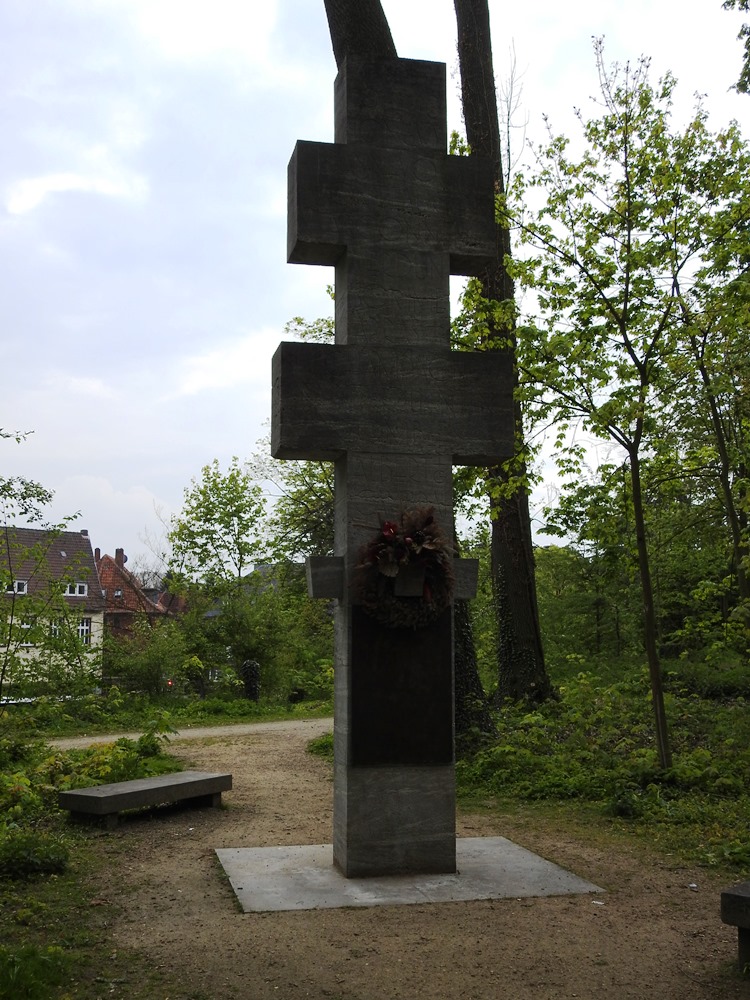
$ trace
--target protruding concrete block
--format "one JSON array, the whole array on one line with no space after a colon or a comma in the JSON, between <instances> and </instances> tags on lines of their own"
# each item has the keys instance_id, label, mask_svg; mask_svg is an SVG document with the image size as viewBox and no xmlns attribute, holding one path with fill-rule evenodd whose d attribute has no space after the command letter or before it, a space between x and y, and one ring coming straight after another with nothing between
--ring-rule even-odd
<instances>
[{"instance_id":1,"label":"protruding concrete block","mask_svg":"<svg viewBox=\"0 0 750 1000\"><path fill-rule=\"evenodd\" d=\"M318 599L343 599L345 588L345 570L343 557L309 557L306 561L306 574L308 593L310 597Z\"/></svg>"}]
</instances>

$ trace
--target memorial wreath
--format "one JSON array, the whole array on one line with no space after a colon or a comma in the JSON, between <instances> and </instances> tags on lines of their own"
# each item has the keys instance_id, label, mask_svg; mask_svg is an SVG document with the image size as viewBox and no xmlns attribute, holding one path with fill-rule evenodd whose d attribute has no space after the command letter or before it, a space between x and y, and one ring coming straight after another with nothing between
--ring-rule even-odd
<instances>
[{"instance_id":1,"label":"memorial wreath","mask_svg":"<svg viewBox=\"0 0 750 1000\"><path fill-rule=\"evenodd\" d=\"M354 598L367 614L388 628L420 628L434 622L451 603L454 583L452 550L434 519L434 509L429 507L403 513L398 521L380 519L380 529L377 535L360 550L354 578Z\"/></svg>"}]
</instances>

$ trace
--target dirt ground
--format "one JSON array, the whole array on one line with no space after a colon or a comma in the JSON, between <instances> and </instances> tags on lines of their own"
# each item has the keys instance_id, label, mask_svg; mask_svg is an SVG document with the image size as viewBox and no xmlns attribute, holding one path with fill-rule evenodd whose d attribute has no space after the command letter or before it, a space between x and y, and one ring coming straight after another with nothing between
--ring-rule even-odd
<instances>
[{"instance_id":1,"label":"dirt ground","mask_svg":"<svg viewBox=\"0 0 750 1000\"><path fill-rule=\"evenodd\" d=\"M719 891L728 884L702 871L676 866L617 841L602 847L602 839L551 828L551 823L526 824L519 816L460 815L459 836L503 835L607 889L605 895L469 902L264 914L242 914L215 856L214 849L331 842L332 787L329 765L305 752L306 742L330 724L311 721L260 727L238 734L175 740L171 748L188 767L233 772L233 791L224 795L227 809L169 810L125 819L114 832L90 832L109 862L91 904L105 907L115 949L144 956L130 965L127 976L102 986L102 996L190 1000L331 998L335 1000L564 1000L644 1000L733 1000L750 997L750 984L735 975L736 931L719 922Z\"/></svg>"}]
</instances>

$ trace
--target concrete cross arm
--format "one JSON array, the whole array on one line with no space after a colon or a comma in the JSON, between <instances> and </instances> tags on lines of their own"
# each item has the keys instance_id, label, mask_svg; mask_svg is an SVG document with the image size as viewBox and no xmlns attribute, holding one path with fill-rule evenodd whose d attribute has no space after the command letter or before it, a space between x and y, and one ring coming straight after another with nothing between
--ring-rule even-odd
<instances>
[{"instance_id":1,"label":"concrete cross arm","mask_svg":"<svg viewBox=\"0 0 750 1000\"><path fill-rule=\"evenodd\" d=\"M450 274L475 275L496 255L497 232L491 202L493 188L491 164L482 158L449 156L433 150L389 149L378 147L298 141L288 169L289 206L287 248L289 263L335 265L348 248L361 252L375 242L378 254L402 253L405 247L448 256Z\"/></svg>"},{"instance_id":2,"label":"concrete cross arm","mask_svg":"<svg viewBox=\"0 0 750 1000\"><path fill-rule=\"evenodd\" d=\"M498 464L513 453L512 374L509 357L499 352L469 352L430 350L406 346L391 350L365 346L299 344L286 342L280 345L273 358L272 421L271 451L275 458L335 461L347 453L430 455L453 464L487 466Z\"/></svg>"}]
</instances>

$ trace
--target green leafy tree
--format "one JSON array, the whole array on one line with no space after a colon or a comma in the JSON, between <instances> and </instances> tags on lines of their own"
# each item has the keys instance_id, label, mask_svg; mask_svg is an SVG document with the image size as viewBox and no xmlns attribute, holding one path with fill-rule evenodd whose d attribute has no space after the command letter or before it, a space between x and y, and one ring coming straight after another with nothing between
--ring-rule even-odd
<instances>
[{"instance_id":1,"label":"green leafy tree","mask_svg":"<svg viewBox=\"0 0 750 1000\"><path fill-rule=\"evenodd\" d=\"M750 25L744 24L741 28L737 38L744 43L744 61L736 87L739 92L744 93L750 92ZM750 0L725 0L722 7L727 10L735 10L750 12Z\"/></svg>"},{"instance_id":2,"label":"green leafy tree","mask_svg":"<svg viewBox=\"0 0 750 1000\"><path fill-rule=\"evenodd\" d=\"M750 581L748 577L748 511L750 507L750 220L750 185L742 183L729 195L724 190L724 203L716 206L710 224L714 239L713 252L687 281L679 280L674 287L679 299L681 323L678 350L673 359L673 368L685 370L689 388L675 403L677 429L690 429L690 447L685 450L686 464L694 470L694 475L715 482L720 513L730 536L732 569L743 614L750 614ZM750 154L735 125L722 136L727 155L735 165L729 183L746 178L750 172ZM689 405L694 398L703 400L701 408Z\"/></svg>"},{"instance_id":3,"label":"green leafy tree","mask_svg":"<svg viewBox=\"0 0 750 1000\"><path fill-rule=\"evenodd\" d=\"M254 565L266 556L267 546L263 531L265 500L261 487L254 479L252 472L234 457L226 471L222 470L217 459L202 468L200 479L193 479L190 486L185 489L182 510L172 518L169 538L172 548L172 571L191 580L199 579L224 591L228 585L238 586Z\"/></svg>"},{"instance_id":4,"label":"green leafy tree","mask_svg":"<svg viewBox=\"0 0 750 1000\"><path fill-rule=\"evenodd\" d=\"M272 462L267 474L278 494L269 523L269 541L277 559L291 560L314 556L332 555L334 546L333 514L334 510L334 469L332 463L294 461Z\"/></svg>"},{"instance_id":5,"label":"green leafy tree","mask_svg":"<svg viewBox=\"0 0 750 1000\"><path fill-rule=\"evenodd\" d=\"M258 599L254 568L268 554L264 527L265 497L250 468L234 457L226 471L222 470L217 459L202 468L200 477L184 490L183 508L172 520L168 538L172 548L171 570L175 588L186 590L190 610L184 624L186 637L190 635L189 650L206 668L220 671L234 664L238 666L245 657L252 629L258 632Z\"/></svg>"},{"instance_id":6,"label":"green leafy tree","mask_svg":"<svg viewBox=\"0 0 750 1000\"><path fill-rule=\"evenodd\" d=\"M320 685L315 678L326 659L330 664L331 626L323 607L318 611L304 591L301 570L289 560L310 542L305 533L308 528L314 533L323 530L310 515L309 477L303 463L291 470L293 480L287 489L287 520L274 527L266 515L266 502L260 480L267 476L262 462L241 463L236 457L224 473L216 460L202 470L201 477L186 488L183 509L173 520L169 538L172 545L174 574L186 589L189 609L182 623L188 662L190 683L204 694L207 674L236 677L238 689L242 687L243 664L254 661L260 663L262 697L277 700L287 697L292 690L319 693ZM303 528L298 523L293 494L305 510Z\"/></svg>"},{"instance_id":7,"label":"green leafy tree","mask_svg":"<svg viewBox=\"0 0 750 1000\"><path fill-rule=\"evenodd\" d=\"M521 358L527 397L539 417L555 419L559 429L558 447L568 456L567 470L576 474L579 460L566 444L565 431L578 423L598 437L611 439L622 449L628 468L644 622L644 639L650 674L661 765L669 767L670 755L657 640L657 619L644 497L643 462L660 451L660 416L685 387L685 372L671 364L679 349L680 282L703 267L719 247L719 236L713 222L719 207L725 207L748 182L734 156L731 130L712 135L701 106L682 133L671 130L670 115L674 79L668 75L654 88L648 80L648 61L605 68L600 41L596 47L603 110L600 117L581 122L585 148L579 158L569 156L567 138L554 136L537 154L537 171L516 186L529 202L538 188L544 192L545 204L538 213L520 219L520 231L529 256L515 267L520 280L538 295L538 319L524 330Z\"/></svg>"},{"instance_id":8,"label":"green leafy tree","mask_svg":"<svg viewBox=\"0 0 750 1000\"><path fill-rule=\"evenodd\" d=\"M105 669L107 680L126 690L138 691L153 697L163 696L168 689L168 683L182 677L185 662L189 657L182 628L174 619L160 618L151 623L145 615L137 617L128 635L110 636L105 641Z\"/></svg>"}]
</instances>

